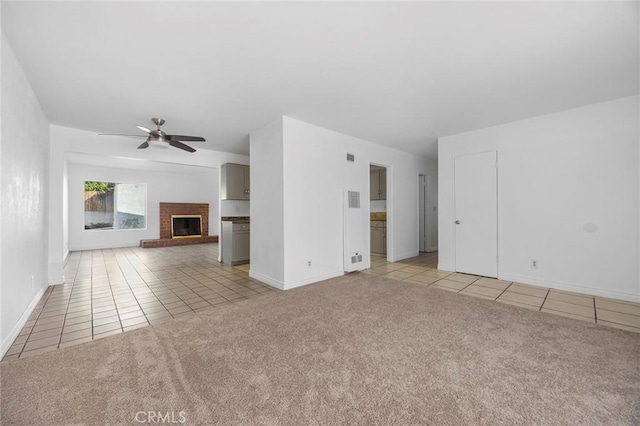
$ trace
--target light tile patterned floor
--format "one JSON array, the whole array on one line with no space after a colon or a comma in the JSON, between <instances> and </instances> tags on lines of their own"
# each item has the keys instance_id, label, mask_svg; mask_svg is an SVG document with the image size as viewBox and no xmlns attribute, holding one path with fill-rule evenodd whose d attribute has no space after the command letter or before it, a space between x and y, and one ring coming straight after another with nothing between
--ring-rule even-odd
<instances>
[{"instance_id":1,"label":"light tile patterned floor","mask_svg":"<svg viewBox=\"0 0 640 426\"><path fill-rule=\"evenodd\" d=\"M249 264L232 267L217 263L218 244L199 245L151 249L129 248L72 252L65 268L66 284L49 287L3 360L20 358L86 342L122 332L160 323L181 315L192 314L276 290L248 277ZM470 275L437 270L437 253L423 253L417 257L389 264L385 257L374 255L371 259L371 268L363 273L383 276L397 280L495 301L640 333L640 304L533 286Z\"/></svg>"},{"instance_id":2,"label":"light tile patterned floor","mask_svg":"<svg viewBox=\"0 0 640 426\"><path fill-rule=\"evenodd\" d=\"M181 315L191 314L254 297L276 290L248 277L249 265L229 266L217 262L218 244L203 244L199 245L149 249L131 248L96 250L71 253L65 268L66 284L48 288L16 340L5 355L4 360L24 357L86 342L122 332L160 323Z\"/></svg>"},{"instance_id":3,"label":"light tile patterned floor","mask_svg":"<svg viewBox=\"0 0 640 426\"><path fill-rule=\"evenodd\" d=\"M372 255L371 268L363 273L379 275L398 280L428 286L469 296L481 298L544 312L640 333L640 304L626 301L563 291L465 274L447 272L437 270L437 253L424 253L417 257L389 264L384 256Z\"/></svg>"}]
</instances>

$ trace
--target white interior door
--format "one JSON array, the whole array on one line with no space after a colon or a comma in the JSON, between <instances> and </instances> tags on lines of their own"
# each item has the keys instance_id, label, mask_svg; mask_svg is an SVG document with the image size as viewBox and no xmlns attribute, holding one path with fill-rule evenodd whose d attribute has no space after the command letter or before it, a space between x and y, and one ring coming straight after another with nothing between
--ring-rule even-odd
<instances>
[{"instance_id":1,"label":"white interior door","mask_svg":"<svg viewBox=\"0 0 640 426\"><path fill-rule=\"evenodd\" d=\"M497 277L497 165L496 161L497 155L496 151L486 152L459 156L455 158L454 184L455 196L455 241L456 245L455 256L456 271L490 277Z\"/></svg>"}]
</instances>

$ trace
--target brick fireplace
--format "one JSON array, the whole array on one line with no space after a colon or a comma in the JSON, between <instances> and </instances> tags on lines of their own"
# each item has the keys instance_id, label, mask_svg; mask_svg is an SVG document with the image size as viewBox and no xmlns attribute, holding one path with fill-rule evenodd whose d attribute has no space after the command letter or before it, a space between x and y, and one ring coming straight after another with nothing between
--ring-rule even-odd
<instances>
[{"instance_id":1,"label":"brick fireplace","mask_svg":"<svg viewBox=\"0 0 640 426\"><path fill-rule=\"evenodd\" d=\"M217 242L219 236L209 236L209 204L205 203L176 203L162 202L159 204L160 240L141 240L141 247L145 248L195 244ZM172 238L171 225L172 219L172 215L194 215L201 216L202 237L194 238Z\"/></svg>"},{"instance_id":2,"label":"brick fireplace","mask_svg":"<svg viewBox=\"0 0 640 426\"><path fill-rule=\"evenodd\" d=\"M160 224L160 239L171 239L171 215L198 215L202 216L202 237L208 236L209 224L209 205L206 203L171 203L161 202L159 210Z\"/></svg>"}]
</instances>

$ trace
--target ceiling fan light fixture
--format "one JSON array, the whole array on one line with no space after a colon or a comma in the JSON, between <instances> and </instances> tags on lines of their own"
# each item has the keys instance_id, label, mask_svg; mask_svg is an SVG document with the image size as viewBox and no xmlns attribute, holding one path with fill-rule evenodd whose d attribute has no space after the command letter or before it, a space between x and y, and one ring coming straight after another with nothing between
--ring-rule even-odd
<instances>
[{"instance_id":1,"label":"ceiling fan light fixture","mask_svg":"<svg viewBox=\"0 0 640 426\"><path fill-rule=\"evenodd\" d=\"M149 138L148 142L150 146L157 148L163 149L167 149L170 146L169 141L161 137L157 137L159 138Z\"/></svg>"}]
</instances>

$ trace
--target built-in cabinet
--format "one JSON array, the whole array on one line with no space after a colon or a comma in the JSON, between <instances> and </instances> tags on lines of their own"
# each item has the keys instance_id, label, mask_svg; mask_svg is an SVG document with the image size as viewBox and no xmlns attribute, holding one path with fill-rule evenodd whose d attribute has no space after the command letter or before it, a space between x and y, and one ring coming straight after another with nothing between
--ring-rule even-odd
<instances>
[{"instance_id":1,"label":"built-in cabinet","mask_svg":"<svg viewBox=\"0 0 640 426\"><path fill-rule=\"evenodd\" d=\"M382 168L377 169L370 169L370 200L386 200L387 196L386 185L386 169Z\"/></svg>"},{"instance_id":2,"label":"built-in cabinet","mask_svg":"<svg viewBox=\"0 0 640 426\"><path fill-rule=\"evenodd\" d=\"M250 166L232 163L227 163L221 166L221 200L250 200Z\"/></svg>"},{"instance_id":3,"label":"built-in cabinet","mask_svg":"<svg viewBox=\"0 0 640 426\"><path fill-rule=\"evenodd\" d=\"M249 263L250 255L250 224L247 222L242 222L222 221L221 233L222 235L222 254L221 259L224 264L236 265L244 263Z\"/></svg>"},{"instance_id":4,"label":"built-in cabinet","mask_svg":"<svg viewBox=\"0 0 640 426\"><path fill-rule=\"evenodd\" d=\"M371 221L371 253L378 254L387 254L386 233L386 221Z\"/></svg>"}]
</instances>

